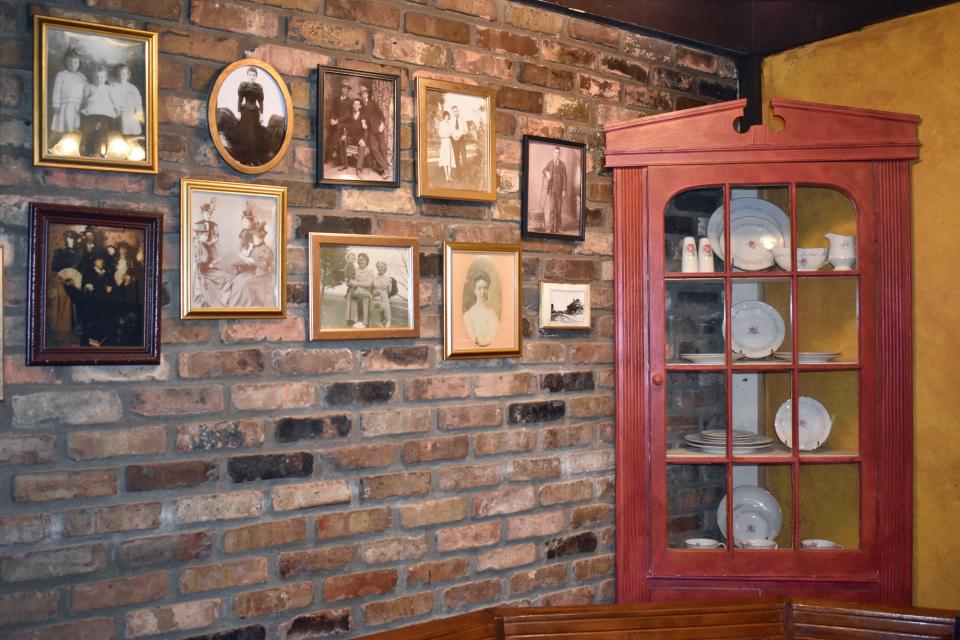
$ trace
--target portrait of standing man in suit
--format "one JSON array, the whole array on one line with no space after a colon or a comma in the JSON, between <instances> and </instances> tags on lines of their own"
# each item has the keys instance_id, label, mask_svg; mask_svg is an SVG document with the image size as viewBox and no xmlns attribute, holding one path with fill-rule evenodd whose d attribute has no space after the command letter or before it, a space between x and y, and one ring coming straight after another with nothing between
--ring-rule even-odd
<instances>
[{"instance_id":1,"label":"portrait of standing man in suit","mask_svg":"<svg viewBox=\"0 0 960 640\"><path fill-rule=\"evenodd\" d=\"M560 157L560 146L555 146L552 160L544 167L542 177L549 200L549 212L546 216L548 222L547 227L554 233L559 233L561 225L564 197L567 180L566 168Z\"/></svg>"},{"instance_id":2,"label":"portrait of standing man in suit","mask_svg":"<svg viewBox=\"0 0 960 640\"><path fill-rule=\"evenodd\" d=\"M522 191L522 233L524 237L546 237L560 239L583 239L585 231L584 203L585 199L585 158L586 148L584 144L524 135L523 146L523 179L525 187Z\"/></svg>"}]
</instances>

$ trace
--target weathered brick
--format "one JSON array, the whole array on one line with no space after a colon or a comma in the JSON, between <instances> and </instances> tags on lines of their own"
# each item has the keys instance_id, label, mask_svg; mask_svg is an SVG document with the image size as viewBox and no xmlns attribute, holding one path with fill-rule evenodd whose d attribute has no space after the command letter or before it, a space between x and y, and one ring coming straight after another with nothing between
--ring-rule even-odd
<instances>
[{"instance_id":1,"label":"weathered brick","mask_svg":"<svg viewBox=\"0 0 960 640\"><path fill-rule=\"evenodd\" d=\"M133 401L132 410L136 413L148 416L170 416L209 413L222 411L224 407L222 386L192 386L167 388L161 387L138 388L133 393Z\"/></svg>"},{"instance_id":2,"label":"weathered brick","mask_svg":"<svg viewBox=\"0 0 960 640\"><path fill-rule=\"evenodd\" d=\"M511 403L508 407L508 424L525 424L558 420L563 418L566 412L566 404L561 400L551 400L549 401L538 401L518 403Z\"/></svg>"},{"instance_id":3,"label":"weathered brick","mask_svg":"<svg viewBox=\"0 0 960 640\"><path fill-rule=\"evenodd\" d=\"M695 79L693 75L674 69L658 67L654 70L652 80L655 85L682 91L689 91L694 87Z\"/></svg>"},{"instance_id":4,"label":"weathered brick","mask_svg":"<svg viewBox=\"0 0 960 640\"><path fill-rule=\"evenodd\" d=\"M559 477L561 473L561 460L557 457L547 457L543 458L531 458L514 460L509 463L508 472L511 480L518 481L531 481Z\"/></svg>"},{"instance_id":5,"label":"weathered brick","mask_svg":"<svg viewBox=\"0 0 960 640\"><path fill-rule=\"evenodd\" d=\"M569 482L549 484L541 486L538 492L540 503L545 506L568 502L587 500L593 498L593 483L591 479L583 479Z\"/></svg>"},{"instance_id":6,"label":"weathered brick","mask_svg":"<svg viewBox=\"0 0 960 640\"><path fill-rule=\"evenodd\" d=\"M296 16L292 16L288 22L288 35L291 39L300 41L318 47L340 51L359 52L366 51L370 33L365 30L345 25L335 24L328 21Z\"/></svg>"},{"instance_id":7,"label":"weathered brick","mask_svg":"<svg viewBox=\"0 0 960 640\"><path fill-rule=\"evenodd\" d=\"M565 537L552 539L545 542L545 552L548 559L593 552L597 547L597 535L591 531L578 534Z\"/></svg>"},{"instance_id":8,"label":"weathered brick","mask_svg":"<svg viewBox=\"0 0 960 640\"><path fill-rule=\"evenodd\" d=\"M559 586L565 583L567 574L567 568L565 564L554 564L512 574L510 578L510 588L511 594L520 594L527 593L533 590Z\"/></svg>"},{"instance_id":9,"label":"weathered brick","mask_svg":"<svg viewBox=\"0 0 960 640\"><path fill-rule=\"evenodd\" d=\"M383 3L368 1L361 3L355 3L348 0L329 0L326 4L326 15L328 16L390 29L398 29L400 24L400 13L396 7Z\"/></svg>"},{"instance_id":10,"label":"weathered brick","mask_svg":"<svg viewBox=\"0 0 960 640\"><path fill-rule=\"evenodd\" d=\"M474 524L451 528L440 529L436 531L436 547L438 551L451 551L481 547L496 544L500 539L500 523L495 521L478 524Z\"/></svg>"},{"instance_id":11,"label":"weathered brick","mask_svg":"<svg viewBox=\"0 0 960 640\"><path fill-rule=\"evenodd\" d=\"M76 613L97 609L139 604L162 598L167 594L168 575L164 570L130 577L118 578L74 586L70 589L71 605L72 611Z\"/></svg>"},{"instance_id":12,"label":"weathered brick","mask_svg":"<svg viewBox=\"0 0 960 640\"><path fill-rule=\"evenodd\" d=\"M346 437L352 429L352 418L347 414L337 414L333 415L292 417L286 417L276 420L274 427L274 436L277 442L286 443L307 440L339 438Z\"/></svg>"},{"instance_id":13,"label":"weathered brick","mask_svg":"<svg viewBox=\"0 0 960 640\"><path fill-rule=\"evenodd\" d=\"M14 421L18 426L27 427L55 424L78 425L116 422L122 418L122 408L119 396L115 391L86 390L75 392L55 391L16 395L12 398Z\"/></svg>"},{"instance_id":14,"label":"weathered brick","mask_svg":"<svg viewBox=\"0 0 960 640\"><path fill-rule=\"evenodd\" d=\"M437 484L441 489L458 490L500 484L500 464L488 464L486 465L474 465L458 467L449 467L441 469L437 472Z\"/></svg>"},{"instance_id":15,"label":"weathered brick","mask_svg":"<svg viewBox=\"0 0 960 640\"><path fill-rule=\"evenodd\" d=\"M107 563L107 555L105 546L101 544L94 544L57 549L37 551L21 555L7 556L0 558L0 576L6 582L16 582L40 580L93 573L104 568Z\"/></svg>"},{"instance_id":16,"label":"weathered brick","mask_svg":"<svg viewBox=\"0 0 960 640\"><path fill-rule=\"evenodd\" d=\"M440 499L401 506L400 511L401 523L404 528L411 528L429 526L436 524L461 520L466 517L466 499L462 497Z\"/></svg>"},{"instance_id":17,"label":"weathered brick","mask_svg":"<svg viewBox=\"0 0 960 640\"><path fill-rule=\"evenodd\" d=\"M100 497L117 494L117 481L116 472L111 469L85 469L68 472L58 472L18 475L14 477L13 490L13 499L18 502L38 502Z\"/></svg>"},{"instance_id":18,"label":"weathered brick","mask_svg":"<svg viewBox=\"0 0 960 640\"><path fill-rule=\"evenodd\" d=\"M56 453L55 449L56 439L53 435L33 435L13 437L0 438L0 465L28 465L53 463L56 459Z\"/></svg>"},{"instance_id":19,"label":"weathered brick","mask_svg":"<svg viewBox=\"0 0 960 640\"><path fill-rule=\"evenodd\" d=\"M490 374L475 376L474 394L481 398L516 395L525 395L534 391L537 386L537 376L531 373L523 372L522 373Z\"/></svg>"},{"instance_id":20,"label":"weathered brick","mask_svg":"<svg viewBox=\"0 0 960 640\"><path fill-rule=\"evenodd\" d=\"M348 349L309 349L297 348L277 350L273 351L273 370L280 375L303 374L322 374L336 372L347 372L353 370L354 364L354 356Z\"/></svg>"},{"instance_id":21,"label":"weathered brick","mask_svg":"<svg viewBox=\"0 0 960 640\"><path fill-rule=\"evenodd\" d=\"M176 446L179 451L192 451L257 447L263 444L265 437L265 427L262 421L254 420L225 420L221 421L202 422L183 426L178 429L176 440Z\"/></svg>"},{"instance_id":22,"label":"weathered brick","mask_svg":"<svg viewBox=\"0 0 960 640\"><path fill-rule=\"evenodd\" d=\"M263 352L259 349L249 349L185 352L179 354L179 374L181 378L204 378L226 376L241 376L258 374L263 372L265 368L265 361Z\"/></svg>"},{"instance_id":23,"label":"weathered brick","mask_svg":"<svg viewBox=\"0 0 960 640\"><path fill-rule=\"evenodd\" d=\"M586 123L590 121L590 107L588 102L582 99L572 98L555 94L549 94L545 96L544 112L546 115L555 116L567 120L573 120Z\"/></svg>"},{"instance_id":24,"label":"weathered brick","mask_svg":"<svg viewBox=\"0 0 960 640\"><path fill-rule=\"evenodd\" d=\"M324 458L332 461L337 468L353 470L390 466L398 460L398 450L396 445L389 443L375 443L373 444L344 446L325 450L323 454Z\"/></svg>"},{"instance_id":25,"label":"weathered brick","mask_svg":"<svg viewBox=\"0 0 960 640\"><path fill-rule=\"evenodd\" d=\"M299 408L304 408L313 405L315 401L316 387L311 383L301 382L299 383L277 383L243 384L234 385L232 389L232 399L234 407L241 410L269 410Z\"/></svg>"},{"instance_id":26,"label":"weathered brick","mask_svg":"<svg viewBox=\"0 0 960 640\"><path fill-rule=\"evenodd\" d=\"M535 38L497 29L481 27L477 26L476 31L476 45L481 48L498 52L530 57L536 56L539 52L539 43Z\"/></svg>"},{"instance_id":27,"label":"weathered brick","mask_svg":"<svg viewBox=\"0 0 960 640\"><path fill-rule=\"evenodd\" d=\"M29 627L12 632L7 640L62 640L66 638L73 640L113 640L116 636L116 622L111 618L100 617L81 620L74 620L64 623L41 627Z\"/></svg>"},{"instance_id":28,"label":"weathered brick","mask_svg":"<svg viewBox=\"0 0 960 640\"><path fill-rule=\"evenodd\" d=\"M220 334L222 340L226 343L240 342L287 341L293 342L304 340L306 335L302 318L291 317L281 320L244 320L224 322L221 327ZM198 340L195 342L206 342L210 340ZM165 334L167 325L165 323L164 328Z\"/></svg>"},{"instance_id":29,"label":"weathered brick","mask_svg":"<svg viewBox=\"0 0 960 640\"><path fill-rule=\"evenodd\" d=\"M407 441L403 443L402 459L405 464L412 464L445 460L461 459L467 456L470 441L466 435L433 438Z\"/></svg>"},{"instance_id":30,"label":"weathered brick","mask_svg":"<svg viewBox=\"0 0 960 640\"><path fill-rule=\"evenodd\" d=\"M281 21L279 14L273 11L262 8L255 8L227 2L223 0L193 0L190 5L190 20L201 26L243 33L264 38L276 38L279 33Z\"/></svg>"},{"instance_id":31,"label":"weathered brick","mask_svg":"<svg viewBox=\"0 0 960 640\"><path fill-rule=\"evenodd\" d=\"M522 544L498 548L477 555L477 570L481 571L506 569L533 563L537 557L537 546L531 543Z\"/></svg>"},{"instance_id":32,"label":"weathered brick","mask_svg":"<svg viewBox=\"0 0 960 640\"><path fill-rule=\"evenodd\" d=\"M10 624L40 620L52 617L57 611L59 607L60 594L57 590L51 591L39 591L7 593L0 593L0 624Z\"/></svg>"},{"instance_id":33,"label":"weathered brick","mask_svg":"<svg viewBox=\"0 0 960 640\"><path fill-rule=\"evenodd\" d=\"M543 10L519 4L508 4L503 18L510 24L519 28L551 35L558 35L562 27L564 19L559 13Z\"/></svg>"},{"instance_id":34,"label":"weathered brick","mask_svg":"<svg viewBox=\"0 0 960 640\"><path fill-rule=\"evenodd\" d=\"M64 527L66 536L79 536L151 529L157 528L161 525L162 503L158 502L151 503L125 504L94 508L85 508L70 510L65 514Z\"/></svg>"},{"instance_id":35,"label":"weathered brick","mask_svg":"<svg viewBox=\"0 0 960 640\"><path fill-rule=\"evenodd\" d=\"M469 49L458 49L452 51L451 68L458 71L474 75L490 76L504 80L512 79L515 64L512 60ZM506 90L508 88L500 88L498 92ZM425 215L432 215L425 211L421 211Z\"/></svg>"},{"instance_id":36,"label":"weathered brick","mask_svg":"<svg viewBox=\"0 0 960 640\"><path fill-rule=\"evenodd\" d=\"M564 529L563 511L552 511L526 515L516 516L510 519L507 524L507 539L511 540L555 534Z\"/></svg>"},{"instance_id":37,"label":"weathered brick","mask_svg":"<svg viewBox=\"0 0 960 640\"><path fill-rule=\"evenodd\" d=\"M384 530L389 526L392 518L392 510L388 508L377 508L325 514L317 517L315 523L317 537L321 539L349 536Z\"/></svg>"},{"instance_id":38,"label":"weathered brick","mask_svg":"<svg viewBox=\"0 0 960 640\"><path fill-rule=\"evenodd\" d=\"M137 610L126 613L125 618L127 638L140 637L184 630L197 629L213 625L219 618L219 608L221 603L219 599L179 603L148 609Z\"/></svg>"},{"instance_id":39,"label":"weathered brick","mask_svg":"<svg viewBox=\"0 0 960 640\"><path fill-rule=\"evenodd\" d=\"M287 453L231 457L228 462L228 473L234 483L250 482L257 480L269 480L293 477L308 477L313 473L314 455L306 452L292 452Z\"/></svg>"},{"instance_id":40,"label":"weathered brick","mask_svg":"<svg viewBox=\"0 0 960 640\"><path fill-rule=\"evenodd\" d=\"M500 580L496 579L476 581L451 587L443 592L444 605L448 609L453 609L488 601L496 600L501 596L502 586Z\"/></svg>"},{"instance_id":41,"label":"weathered brick","mask_svg":"<svg viewBox=\"0 0 960 640\"><path fill-rule=\"evenodd\" d=\"M589 22L577 20L570 20L568 23L567 32L570 37L579 40L616 48L619 43L620 35L620 31L606 26Z\"/></svg>"},{"instance_id":42,"label":"weathered brick","mask_svg":"<svg viewBox=\"0 0 960 640\"><path fill-rule=\"evenodd\" d=\"M431 38L440 39L452 42L466 44L470 43L470 28L469 24L458 20L454 20L424 13L412 12L407 12L404 17L404 28L407 33Z\"/></svg>"},{"instance_id":43,"label":"weathered brick","mask_svg":"<svg viewBox=\"0 0 960 640\"><path fill-rule=\"evenodd\" d=\"M576 417L589 417L612 416L615 410L614 403L614 399L608 395L596 396L573 398L569 400L569 415Z\"/></svg>"},{"instance_id":44,"label":"weathered brick","mask_svg":"<svg viewBox=\"0 0 960 640\"><path fill-rule=\"evenodd\" d=\"M469 378L465 376L445 376L443 377L415 378L407 381L405 392L405 398L411 401L430 400L456 398L465 398L469 396L470 392Z\"/></svg>"},{"instance_id":45,"label":"weathered brick","mask_svg":"<svg viewBox=\"0 0 960 640\"><path fill-rule=\"evenodd\" d=\"M362 499L382 499L397 496L422 495L430 492L431 473L427 472L417 472L399 473L360 477L360 495Z\"/></svg>"},{"instance_id":46,"label":"weathered brick","mask_svg":"<svg viewBox=\"0 0 960 640\"><path fill-rule=\"evenodd\" d=\"M429 364L429 358L430 348L424 345L417 346L391 347L372 349L365 349L360 352L361 364L363 369L372 371L389 370L407 370L428 368Z\"/></svg>"},{"instance_id":47,"label":"weathered brick","mask_svg":"<svg viewBox=\"0 0 960 640\"><path fill-rule=\"evenodd\" d=\"M477 493L472 496L473 514L476 518L514 513L534 508L536 504L536 497L533 487L528 486L510 487L497 490Z\"/></svg>"},{"instance_id":48,"label":"weathered brick","mask_svg":"<svg viewBox=\"0 0 960 640\"><path fill-rule=\"evenodd\" d=\"M239 560L207 565L186 567L182 570L179 579L179 592L186 594L190 594L265 583L268 579L268 563L265 557L254 557Z\"/></svg>"},{"instance_id":49,"label":"weathered brick","mask_svg":"<svg viewBox=\"0 0 960 640\"><path fill-rule=\"evenodd\" d=\"M633 79L641 83L647 83L650 74L648 66L617 56L605 55L600 58L599 66L600 70Z\"/></svg>"},{"instance_id":50,"label":"weathered brick","mask_svg":"<svg viewBox=\"0 0 960 640\"><path fill-rule=\"evenodd\" d=\"M306 582L271 589L267 589L241 594L234 599L234 611L237 616L242 618L263 616L282 611L305 607L312 603L314 595L314 583Z\"/></svg>"},{"instance_id":51,"label":"weathered brick","mask_svg":"<svg viewBox=\"0 0 960 640\"><path fill-rule=\"evenodd\" d=\"M613 555L605 555L579 560L573 563L573 569L574 577L579 581L585 581L612 574L613 570Z\"/></svg>"},{"instance_id":52,"label":"weathered brick","mask_svg":"<svg viewBox=\"0 0 960 640\"><path fill-rule=\"evenodd\" d=\"M581 606L593 603L595 595L593 588L589 586L581 586L546 595L541 600L542 606Z\"/></svg>"},{"instance_id":53,"label":"weathered brick","mask_svg":"<svg viewBox=\"0 0 960 640\"><path fill-rule=\"evenodd\" d=\"M206 522L220 520L248 518L259 517L262 506L262 494L256 490L236 493L199 496L182 498L177 501L174 512L175 520L181 523Z\"/></svg>"},{"instance_id":54,"label":"weathered brick","mask_svg":"<svg viewBox=\"0 0 960 640\"><path fill-rule=\"evenodd\" d=\"M393 591L396 586L398 578L397 569L384 569L344 575L335 576L325 579L323 583L323 598L327 601L332 601L377 595Z\"/></svg>"},{"instance_id":55,"label":"weathered brick","mask_svg":"<svg viewBox=\"0 0 960 640\"><path fill-rule=\"evenodd\" d=\"M400 536L372 541L361 545L360 554L364 562L368 564L381 564L419 558L426 554L428 547L426 535L419 536Z\"/></svg>"},{"instance_id":56,"label":"weathered brick","mask_svg":"<svg viewBox=\"0 0 960 640\"><path fill-rule=\"evenodd\" d=\"M354 557L353 547L349 545L340 545L306 550L281 553L279 560L279 573L282 578L294 578L304 574L335 571L342 568L352 561Z\"/></svg>"},{"instance_id":57,"label":"weathered brick","mask_svg":"<svg viewBox=\"0 0 960 640\"><path fill-rule=\"evenodd\" d=\"M497 426L502 424L503 418L502 408L494 403L486 405L456 405L438 408L438 421L440 429L458 429Z\"/></svg>"},{"instance_id":58,"label":"weathered brick","mask_svg":"<svg viewBox=\"0 0 960 640\"><path fill-rule=\"evenodd\" d=\"M386 34L374 33L373 57L388 60L394 60L427 67L442 67L446 66L447 53L446 46L438 44L429 44L416 39L390 35Z\"/></svg>"},{"instance_id":59,"label":"weathered brick","mask_svg":"<svg viewBox=\"0 0 960 640\"><path fill-rule=\"evenodd\" d=\"M124 456L161 454L166 450L165 429L159 425L152 427L137 427L105 431L81 431L69 433L67 437L67 453L73 460L88 460Z\"/></svg>"},{"instance_id":60,"label":"weathered brick","mask_svg":"<svg viewBox=\"0 0 960 640\"><path fill-rule=\"evenodd\" d=\"M396 389L396 382L392 380L377 380L375 381L345 382L336 382L327 387L324 399L326 404L330 406L340 406L352 404L370 404L388 402L393 399Z\"/></svg>"},{"instance_id":61,"label":"weathered brick","mask_svg":"<svg viewBox=\"0 0 960 640\"><path fill-rule=\"evenodd\" d=\"M542 430L542 441L544 449L550 449L575 446L583 446L592 443L596 436L597 432L595 423L583 423L581 424L566 425L548 428Z\"/></svg>"},{"instance_id":62,"label":"weathered brick","mask_svg":"<svg viewBox=\"0 0 960 640\"><path fill-rule=\"evenodd\" d=\"M433 610L433 598L430 592L402 596L394 599L378 601L364 605L364 615L368 625L375 626L392 623L402 619L426 615Z\"/></svg>"},{"instance_id":63,"label":"weathered brick","mask_svg":"<svg viewBox=\"0 0 960 640\"><path fill-rule=\"evenodd\" d=\"M217 463L209 460L190 460L178 462L132 465L125 468L125 482L126 490L132 492L151 491L192 487L218 480L220 476Z\"/></svg>"},{"instance_id":64,"label":"weathered brick","mask_svg":"<svg viewBox=\"0 0 960 640\"><path fill-rule=\"evenodd\" d=\"M532 431L521 429L480 433L475 436L474 448L476 455L494 455L504 452L516 452L533 450L536 445L536 436Z\"/></svg>"},{"instance_id":65,"label":"weathered brick","mask_svg":"<svg viewBox=\"0 0 960 640\"><path fill-rule=\"evenodd\" d=\"M37 542L45 538L49 534L51 523L51 516L47 514L24 514L26 515L6 516L0 517L0 546L4 545L25 544Z\"/></svg>"},{"instance_id":66,"label":"weathered brick","mask_svg":"<svg viewBox=\"0 0 960 640\"><path fill-rule=\"evenodd\" d=\"M351 627L351 610L347 608L335 610L326 610L298 616L282 628L286 631L285 640L307 640L325 635L347 633Z\"/></svg>"},{"instance_id":67,"label":"weathered brick","mask_svg":"<svg viewBox=\"0 0 960 640\"><path fill-rule=\"evenodd\" d=\"M644 85L631 85L627 86L624 96L625 105L636 105L648 109L658 111L671 111L673 108L673 96L669 92L657 90Z\"/></svg>"},{"instance_id":68,"label":"weathered brick","mask_svg":"<svg viewBox=\"0 0 960 640\"><path fill-rule=\"evenodd\" d=\"M350 503L352 495L350 488L346 480L329 480L312 483L285 485L273 488L271 496L274 511L284 511L322 506L333 504Z\"/></svg>"},{"instance_id":69,"label":"weathered brick","mask_svg":"<svg viewBox=\"0 0 960 640\"><path fill-rule=\"evenodd\" d=\"M629 56L643 58L663 63L668 63L673 60L676 47L673 43L653 37L630 33L624 33L622 43L622 51Z\"/></svg>"},{"instance_id":70,"label":"weathered brick","mask_svg":"<svg viewBox=\"0 0 960 640\"><path fill-rule=\"evenodd\" d=\"M362 429L364 437L371 437L409 433L424 432L431 430L436 422L432 408L416 408L414 409L395 409L387 411L372 411L361 414Z\"/></svg>"},{"instance_id":71,"label":"weathered brick","mask_svg":"<svg viewBox=\"0 0 960 640\"><path fill-rule=\"evenodd\" d=\"M213 544L209 533L202 531L188 533L160 536L130 540L120 544L120 560L127 565L145 565L177 561L181 562L208 557L211 553Z\"/></svg>"},{"instance_id":72,"label":"weathered brick","mask_svg":"<svg viewBox=\"0 0 960 640\"><path fill-rule=\"evenodd\" d=\"M474 16L494 21L497 17L497 4L496 0L437 0L436 5L438 9L451 11Z\"/></svg>"},{"instance_id":73,"label":"weathered brick","mask_svg":"<svg viewBox=\"0 0 960 640\"><path fill-rule=\"evenodd\" d=\"M227 530L224 535L223 544L225 553L234 553L269 547L289 544L306 540L306 522L304 518L293 518L285 520L259 523Z\"/></svg>"}]
</instances>

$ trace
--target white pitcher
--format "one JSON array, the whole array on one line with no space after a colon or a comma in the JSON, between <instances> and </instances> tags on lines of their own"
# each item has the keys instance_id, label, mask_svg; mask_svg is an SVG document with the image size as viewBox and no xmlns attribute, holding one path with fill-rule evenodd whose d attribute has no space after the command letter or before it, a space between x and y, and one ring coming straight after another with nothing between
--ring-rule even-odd
<instances>
[{"instance_id":1,"label":"white pitcher","mask_svg":"<svg viewBox=\"0 0 960 640\"><path fill-rule=\"evenodd\" d=\"M846 236L832 233L828 233L824 235L829 241L829 260L833 265L835 271L848 271L852 269L856 261L856 241L855 236Z\"/></svg>"}]
</instances>

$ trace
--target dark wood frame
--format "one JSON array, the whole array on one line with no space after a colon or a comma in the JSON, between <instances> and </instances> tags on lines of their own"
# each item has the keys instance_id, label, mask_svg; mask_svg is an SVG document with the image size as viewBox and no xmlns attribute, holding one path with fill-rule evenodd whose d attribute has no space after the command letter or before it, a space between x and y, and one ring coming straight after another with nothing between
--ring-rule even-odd
<instances>
[{"instance_id":1,"label":"dark wood frame","mask_svg":"<svg viewBox=\"0 0 960 640\"><path fill-rule=\"evenodd\" d=\"M617 350L617 589L619 602L742 595L814 594L899 605L909 604L912 596L912 389L909 162L918 157L917 116L773 99L773 112L787 124L776 134L760 125L741 135L732 127L745 108L741 100L607 126L606 166L614 169L616 346ZM858 277L860 284L859 361L853 365L775 365L781 371L850 369L860 372L860 453L810 461L860 464L860 544L857 550L809 551L800 549L795 535L793 548L767 552L705 551L687 552L665 549L663 386L669 369L734 371L729 355L724 365L666 365L664 355L662 208L677 192L696 187L777 183L826 185L844 191L857 206L859 257L853 272L770 273L777 277L803 278ZM733 455L728 441L728 455L703 458L696 462L747 462ZM718 274L729 288L732 279L764 277L755 272ZM798 522L798 485L794 482L794 522ZM806 457L792 452L789 461L796 468ZM727 493L732 489L731 467L727 468ZM793 413L793 439L797 440L797 415ZM792 345L797 345L797 325L793 323ZM671 281L686 274L670 274Z\"/></svg>"},{"instance_id":2,"label":"dark wood frame","mask_svg":"<svg viewBox=\"0 0 960 640\"><path fill-rule=\"evenodd\" d=\"M51 204L31 203L30 208L28 236L31 248L28 267L28 301L26 365L38 365L158 364L160 360L160 302L162 239L162 214L145 213ZM144 234L144 280L143 347L47 347L46 342L47 258L49 246L49 227L51 223L76 225L87 224L142 230Z\"/></svg>"},{"instance_id":3,"label":"dark wood frame","mask_svg":"<svg viewBox=\"0 0 960 640\"><path fill-rule=\"evenodd\" d=\"M310 233L308 241L309 336L310 340L327 340L405 338L420 338L419 255L419 242L417 238L344 234ZM410 321L408 327L385 328L362 328L322 329L320 322L320 310L314 294L320 286L319 279L319 269L315 266L316 252L324 245L335 245L406 248L410 251L411 281L408 286L410 298Z\"/></svg>"},{"instance_id":4,"label":"dark wood frame","mask_svg":"<svg viewBox=\"0 0 960 640\"><path fill-rule=\"evenodd\" d=\"M529 135L524 135L522 143L521 188L521 235L525 238L544 238L574 241L581 241L585 238L586 184L586 157L587 149L586 144L551 138ZM581 178L580 183L580 204L578 213L579 225L579 231L577 235L530 231L528 227L528 208L531 196L528 192L527 184L530 168L529 163L530 143L544 144L551 146L560 146L579 149L581 153L579 169Z\"/></svg>"},{"instance_id":5,"label":"dark wood frame","mask_svg":"<svg viewBox=\"0 0 960 640\"><path fill-rule=\"evenodd\" d=\"M319 65L318 70L318 87L317 94L318 98L317 121L317 155L316 160L317 180L318 184L328 184L362 186L399 187L400 181L400 128L401 124L400 79L399 75L381 74ZM329 178L323 177L325 152L324 135L325 127L324 123L326 118L324 92L329 76L354 76L367 79L384 81L393 83L394 98L393 141L393 151L392 158L394 177L392 181L366 180L362 179L353 180Z\"/></svg>"}]
</instances>

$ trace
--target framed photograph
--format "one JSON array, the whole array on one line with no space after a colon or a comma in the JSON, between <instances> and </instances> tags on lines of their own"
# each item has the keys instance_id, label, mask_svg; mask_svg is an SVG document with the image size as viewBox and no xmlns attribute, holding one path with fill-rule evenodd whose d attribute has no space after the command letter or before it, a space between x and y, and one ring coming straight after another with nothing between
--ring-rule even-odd
<instances>
[{"instance_id":1,"label":"framed photograph","mask_svg":"<svg viewBox=\"0 0 960 640\"><path fill-rule=\"evenodd\" d=\"M282 318L286 316L285 227L287 200L286 187L189 179L181 179L181 319L215 318Z\"/></svg>"},{"instance_id":2,"label":"framed photograph","mask_svg":"<svg viewBox=\"0 0 960 640\"><path fill-rule=\"evenodd\" d=\"M149 173L158 172L157 120L158 86L157 74L158 38L156 33L115 26L95 24L45 16L34 16L34 164L40 166Z\"/></svg>"},{"instance_id":3,"label":"framed photograph","mask_svg":"<svg viewBox=\"0 0 960 640\"><path fill-rule=\"evenodd\" d=\"M279 73L268 63L253 59L242 59L232 63L221 72L214 84L208 102L208 120L214 145L225 161L236 170L248 174L259 174L268 171L282 160L292 139L294 113L289 91Z\"/></svg>"},{"instance_id":4,"label":"framed photograph","mask_svg":"<svg viewBox=\"0 0 960 640\"><path fill-rule=\"evenodd\" d=\"M526 135L523 138L523 157L522 161L523 179L521 215L521 231L523 237L575 240L584 240L585 234L586 145L580 143Z\"/></svg>"},{"instance_id":5,"label":"framed photograph","mask_svg":"<svg viewBox=\"0 0 960 640\"><path fill-rule=\"evenodd\" d=\"M459 200L496 201L495 106L495 88L471 86L419 77L417 81L416 97L417 103L417 195L421 197Z\"/></svg>"},{"instance_id":6,"label":"framed photograph","mask_svg":"<svg viewBox=\"0 0 960 640\"><path fill-rule=\"evenodd\" d=\"M416 338L420 336L419 293L419 251L417 238L340 234L310 233L309 238L309 323L311 340L398 338Z\"/></svg>"},{"instance_id":7,"label":"framed photograph","mask_svg":"<svg viewBox=\"0 0 960 640\"><path fill-rule=\"evenodd\" d=\"M31 203L29 220L29 236L31 251L29 255L28 298L27 365L158 364L159 360L161 236L162 215L61 205Z\"/></svg>"},{"instance_id":8,"label":"framed photograph","mask_svg":"<svg viewBox=\"0 0 960 640\"><path fill-rule=\"evenodd\" d=\"M454 243L444 243L443 272L443 323L444 359L504 357L519 357L521 353L521 276L522 254L521 244Z\"/></svg>"},{"instance_id":9,"label":"framed photograph","mask_svg":"<svg viewBox=\"0 0 960 640\"><path fill-rule=\"evenodd\" d=\"M353 71L320 66L319 70L318 123L318 156L323 162L317 161L318 183L384 186L399 186L399 155L400 139L399 76Z\"/></svg>"},{"instance_id":10,"label":"framed photograph","mask_svg":"<svg viewBox=\"0 0 960 640\"><path fill-rule=\"evenodd\" d=\"M591 286L589 282L568 282L540 281L540 325L542 329L581 329L588 330L592 328L591 307Z\"/></svg>"}]
</instances>

